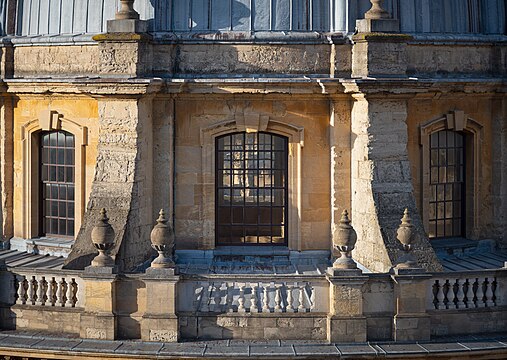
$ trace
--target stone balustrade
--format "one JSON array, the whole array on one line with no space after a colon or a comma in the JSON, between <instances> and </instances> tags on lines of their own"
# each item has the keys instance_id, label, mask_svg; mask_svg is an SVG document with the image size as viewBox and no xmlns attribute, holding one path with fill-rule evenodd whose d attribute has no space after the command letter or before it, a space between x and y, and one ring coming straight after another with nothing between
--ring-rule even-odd
<instances>
[{"instance_id":1,"label":"stone balustrade","mask_svg":"<svg viewBox=\"0 0 507 360\"><path fill-rule=\"evenodd\" d=\"M429 282L428 295L428 310L449 310L474 309L488 307L494 307L505 304L502 298L500 288L505 281L505 277L499 277L496 271L483 271L477 272L459 272L437 275Z\"/></svg>"},{"instance_id":2,"label":"stone balustrade","mask_svg":"<svg viewBox=\"0 0 507 360\"><path fill-rule=\"evenodd\" d=\"M332 334L331 341L397 340L406 341L405 335L427 339L435 335L469 334L480 333L486 325L490 333L505 328L506 288L507 271L503 269L446 273L409 272L402 274L354 273L349 276L344 272L341 276L290 274L197 274L185 273L170 277L156 273L113 275L75 271L20 268L14 268L0 272L0 303L8 304L11 310L3 314L6 328L44 330L56 327L57 331L72 333L87 338L115 338L120 333L128 338L139 338L139 334L124 327L114 330L114 321L122 324L133 319L128 312L134 302L143 318L136 319L143 330L141 339L154 342L163 334L166 341L175 341L179 338L204 337L217 340L224 337L265 339L269 338L286 339L311 338L315 340L325 340ZM413 323L418 324L412 335L405 327ZM103 311L109 306L110 314Z\"/></svg>"},{"instance_id":3,"label":"stone balustrade","mask_svg":"<svg viewBox=\"0 0 507 360\"><path fill-rule=\"evenodd\" d=\"M221 279L181 281L179 290L182 294L178 306L178 311L195 311L203 313L295 313L328 312L328 287L321 279L315 282L311 280L290 278L271 281L267 279L263 281L255 280Z\"/></svg>"},{"instance_id":4,"label":"stone balustrade","mask_svg":"<svg viewBox=\"0 0 507 360\"><path fill-rule=\"evenodd\" d=\"M84 306L84 287L82 279L74 273L67 273L60 270L51 273L45 272L18 271L14 274L16 294L16 304L21 305L31 305L36 306L80 308Z\"/></svg>"}]
</instances>

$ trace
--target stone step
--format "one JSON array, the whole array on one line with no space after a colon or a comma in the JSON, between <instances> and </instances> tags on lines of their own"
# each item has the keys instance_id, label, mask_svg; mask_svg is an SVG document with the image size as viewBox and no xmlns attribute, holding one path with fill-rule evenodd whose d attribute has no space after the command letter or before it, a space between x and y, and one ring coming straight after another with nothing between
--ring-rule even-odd
<instances>
[{"instance_id":1,"label":"stone step","mask_svg":"<svg viewBox=\"0 0 507 360\"><path fill-rule=\"evenodd\" d=\"M254 265L276 266L281 265L290 265L290 260L289 255L284 256L276 255L215 255L213 259L213 264L231 264Z\"/></svg>"}]
</instances>

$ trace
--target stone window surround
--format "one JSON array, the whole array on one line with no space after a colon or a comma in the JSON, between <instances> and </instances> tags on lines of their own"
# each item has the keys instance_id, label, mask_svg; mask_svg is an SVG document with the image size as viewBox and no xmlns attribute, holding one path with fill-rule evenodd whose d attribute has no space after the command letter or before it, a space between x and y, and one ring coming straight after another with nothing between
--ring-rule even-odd
<instances>
[{"instance_id":1,"label":"stone window surround","mask_svg":"<svg viewBox=\"0 0 507 360\"><path fill-rule=\"evenodd\" d=\"M39 159L40 131L47 131L64 130L74 135L75 139L75 226L74 231L75 237L78 233L82 222L85 206L85 148L88 144L88 128L64 117L63 115L51 110L42 110L37 118L29 121L21 125L22 157L23 164L22 169L23 192L22 199L23 228L22 230L23 238L30 239L39 237L39 227L41 216L40 217L39 194L40 190L39 183L40 179L39 168L40 163Z\"/></svg>"},{"instance_id":2,"label":"stone window surround","mask_svg":"<svg viewBox=\"0 0 507 360\"><path fill-rule=\"evenodd\" d=\"M301 195L302 183L301 173L302 151L304 144L304 128L299 126L270 119L269 115L251 114L236 115L234 119L223 121L200 129L200 141L202 153L201 173L205 179L208 173L210 184L215 189L215 139L220 136L231 133L242 132L266 132L281 135L288 138L288 220L288 247L292 250L302 250L300 225L301 213ZM202 206L206 205L214 211L204 211L204 222L212 225L208 228L204 227L203 238L209 249L215 249L215 219L214 215L215 203L215 194L213 193L207 192L203 193Z\"/></svg>"},{"instance_id":3,"label":"stone window surround","mask_svg":"<svg viewBox=\"0 0 507 360\"><path fill-rule=\"evenodd\" d=\"M472 154L472 158L465 156L465 163L472 166L472 199L468 194L467 203L472 204L472 210L465 215L466 229L467 236L478 237L479 233L480 185L481 173L480 169L481 149L483 138L483 125L471 118L461 110L454 110L443 116L420 125L420 140L422 165L421 192L421 214L425 230L429 230L429 223L428 214L430 194L430 171L429 147L430 135L442 130L460 131L470 136L473 145ZM469 223L468 219L473 219L473 224Z\"/></svg>"}]
</instances>

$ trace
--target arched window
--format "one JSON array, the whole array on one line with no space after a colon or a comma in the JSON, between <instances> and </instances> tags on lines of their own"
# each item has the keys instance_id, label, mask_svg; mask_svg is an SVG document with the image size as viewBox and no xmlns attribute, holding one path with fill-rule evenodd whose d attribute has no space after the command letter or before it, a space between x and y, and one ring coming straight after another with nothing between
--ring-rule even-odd
<instances>
[{"instance_id":1,"label":"arched window","mask_svg":"<svg viewBox=\"0 0 507 360\"><path fill-rule=\"evenodd\" d=\"M465 223L466 216L465 211L466 188L465 175L466 177L465 144L465 137L463 133L457 131L441 130L430 135L430 152L429 156L430 174L430 188L429 211L428 219L429 221L429 238L464 237L466 228Z\"/></svg>"},{"instance_id":2,"label":"arched window","mask_svg":"<svg viewBox=\"0 0 507 360\"><path fill-rule=\"evenodd\" d=\"M41 133L40 150L40 161L41 211L42 217L40 223L40 234L44 236L74 236L75 206L75 140L73 135L65 131L50 131Z\"/></svg>"},{"instance_id":3,"label":"arched window","mask_svg":"<svg viewBox=\"0 0 507 360\"><path fill-rule=\"evenodd\" d=\"M216 245L239 245L254 244L287 245L287 213L288 193L287 189L288 169L288 138L264 132L248 133L244 132L226 135L216 138Z\"/></svg>"}]
</instances>

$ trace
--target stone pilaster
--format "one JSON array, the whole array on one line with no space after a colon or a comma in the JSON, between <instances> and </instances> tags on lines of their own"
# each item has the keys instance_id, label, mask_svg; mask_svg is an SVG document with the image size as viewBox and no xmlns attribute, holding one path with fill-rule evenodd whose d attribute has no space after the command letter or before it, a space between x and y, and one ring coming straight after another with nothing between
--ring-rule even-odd
<instances>
[{"instance_id":1,"label":"stone pilaster","mask_svg":"<svg viewBox=\"0 0 507 360\"><path fill-rule=\"evenodd\" d=\"M90 339L113 340L117 338L117 318L115 313L116 309L116 281L117 275L113 274L112 268L92 267L88 267L83 274L84 285L85 289L84 311L81 315L80 320L80 337Z\"/></svg>"},{"instance_id":2,"label":"stone pilaster","mask_svg":"<svg viewBox=\"0 0 507 360\"><path fill-rule=\"evenodd\" d=\"M499 242L500 248L507 249L507 97L503 96L504 97L492 99L492 107L493 111L492 118L492 125L493 129L492 134L492 148L499 151L492 151L492 194L491 198L492 206L492 215L493 223L491 228L492 234Z\"/></svg>"},{"instance_id":3,"label":"stone pilaster","mask_svg":"<svg viewBox=\"0 0 507 360\"><path fill-rule=\"evenodd\" d=\"M163 269L149 268L146 273L143 279L146 285L146 311L142 318L141 325L141 340L149 341L177 342L179 338L179 331L178 318L176 314L177 298L177 283L179 280L179 276L175 275L175 269Z\"/></svg>"},{"instance_id":4,"label":"stone pilaster","mask_svg":"<svg viewBox=\"0 0 507 360\"><path fill-rule=\"evenodd\" d=\"M366 318L363 313L363 285L367 282L367 277L362 275L361 270L341 270L329 268L327 277L330 284L330 308L327 321L327 333L328 341L333 342L363 342L367 340L367 323Z\"/></svg>"},{"instance_id":5,"label":"stone pilaster","mask_svg":"<svg viewBox=\"0 0 507 360\"><path fill-rule=\"evenodd\" d=\"M352 157L352 223L358 235L358 240L354 254L357 261L374 271L387 272L396 263L401 251L396 239L396 232L406 207L413 216L413 222L418 239L414 244L415 248L413 253L421 267L434 271L441 270L441 266L424 232L421 219L417 211L413 188L407 149L407 105L404 99L375 96L367 97L363 94L356 94L352 111L352 136L353 140Z\"/></svg>"},{"instance_id":6,"label":"stone pilaster","mask_svg":"<svg viewBox=\"0 0 507 360\"><path fill-rule=\"evenodd\" d=\"M393 321L393 332L395 341L426 341L430 339L430 317L426 312L428 280L432 277L422 271L415 269L395 269L395 273L392 277L394 285L395 315Z\"/></svg>"},{"instance_id":7,"label":"stone pilaster","mask_svg":"<svg viewBox=\"0 0 507 360\"><path fill-rule=\"evenodd\" d=\"M13 236L13 162L13 103L13 99L9 97L0 97L0 182L1 187L0 200L0 214L1 218L0 235L0 241L6 241Z\"/></svg>"},{"instance_id":8,"label":"stone pilaster","mask_svg":"<svg viewBox=\"0 0 507 360\"><path fill-rule=\"evenodd\" d=\"M99 135L95 176L92 186L88 207L71 253L66 261L65 268L81 269L89 265L96 252L90 240L91 232L101 209L105 208L116 234L115 245L112 254L120 271L132 269L147 259L152 253L150 246L150 232L154 221L152 205L153 191L153 156L152 99L148 97L137 98L103 98L99 100Z\"/></svg>"},{"instance_id":9,"label":"stone pilaster","mask_svg":"<svg viewBox=\"0 0 507 360\"><path fill-rule=\"evenodd\" d=\"M331 171L331 234L334 239L337 227L338 226L342 211L351 208L350 187L351 187L350 164L350 154L351 142L350 131L351 121L350 117L351 111L351 102L347 99L335 100L331 103L330 130Z\"/></svg>"}]
</instances>

